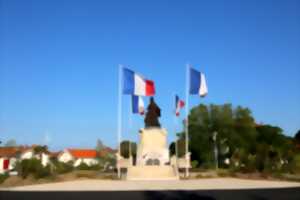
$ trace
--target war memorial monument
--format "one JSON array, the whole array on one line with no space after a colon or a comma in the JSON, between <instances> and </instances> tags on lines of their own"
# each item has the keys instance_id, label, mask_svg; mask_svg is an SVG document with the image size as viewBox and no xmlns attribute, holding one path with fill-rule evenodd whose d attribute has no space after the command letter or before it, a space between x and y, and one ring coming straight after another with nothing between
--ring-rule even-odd
<instances>
[{"instance_id":1,"label":"war memorial monument","mask_svg":"<svg viewBox=\"0 0 300 200\"><path fill-rule=\"evenodd\" d=\"M148 106L146 115L144 120L145 124L145 128L139 129L139 142L137 148L136 162L134 166L131 157L127 160L119 156L118 162L119 168L127 168L126 180L175 180L179 179L178 166L176 161L172 162L170 157L167 140L167 130L161 127L158 119L161 114L160 109L155 102L153 97L151 97L149 106Z\"/></svg>"}]
</instances>

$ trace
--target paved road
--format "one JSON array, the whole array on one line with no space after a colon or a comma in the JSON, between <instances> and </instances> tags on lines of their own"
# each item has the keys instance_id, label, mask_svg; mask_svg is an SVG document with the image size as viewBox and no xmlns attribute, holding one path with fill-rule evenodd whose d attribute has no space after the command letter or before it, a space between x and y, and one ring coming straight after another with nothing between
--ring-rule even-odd
<instances>
[{"instance_id":1,"label":"paved road","mask_svg":"<svg viewBox=\"0 0 300 200\"><path fill-rule=\"evenodd\" d=\"M141 200L139 199L148 200L158 200L160 199L167 200L192 199L215 200L213 199L221 200L225 199L234 200L239 200L244 199L248 200L252 199L265 200L300 200L300 188L283 188L281 189L277 188L275 189L253 189L231 190L196 190L190 191L186 190L160 191L88 191L84 192L74 191L49 192L35 191L37 192L29 191L0 191L0 200L20 200L24 199L35 200L72 200L70 199L79 200L91 200L95 199L100 200Z\"/></svg>"},{"instance_id":2,"label":"paved road","mask_svg":"<svg viewBox=\"0 0 300 200\"><path fill-rule=\"evenodd\" d=\"M229 189L252 189L281 188L300 187L300 183L298 182L277 181L263 180L251 180L247 179L227 178L211 178L207 179L185 180L170 181L167 180L157 181L131 181L109 180L79 180L66 182L52 183L18 187L13 188L9 188L6 190L23 191L117 191L143 191L150 190L154 191L165 190L207 190L216 189L220 190Z\"/></svg>"},{"instance_id":3,"label":"paved road","mask_svg":"<svg viewBox=\"0 0 300 200\"><path fill-rule=\"evenodd\" d=\"M259 199L263 200L268 199L272 200L276 199L289 200L300 200L300 183L294 182L259 180L252 180L232 178L214 178L212 179L184 180L178 181L134 181L100 180L81 180L66 182L44 184L0 189L0 200L20 200L24 199L37 200L53 200L60 199L69 200L73 199L78 200L91 200L95 199L100 200L135 200L142 199L146 200L157 199L205 199L209 200L214 199L228 199L232 200L249 199Z\"/></svg>"}]
</instances>

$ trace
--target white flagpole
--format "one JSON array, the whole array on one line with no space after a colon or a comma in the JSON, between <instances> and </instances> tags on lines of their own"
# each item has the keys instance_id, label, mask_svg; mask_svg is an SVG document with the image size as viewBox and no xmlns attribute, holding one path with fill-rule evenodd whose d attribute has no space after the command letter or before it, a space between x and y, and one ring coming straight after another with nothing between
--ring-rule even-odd
<instances>
[{"instance_id":1,"label":"white flagpole","mask_svg":"<svg viewBox=\"0 0 300 200\"><path fill-rule=\"evenodd\" d=\"M185 129L185 150L186 168L186 177L189 177L189 165L188 161L189 161L188 157L189 151L189 133L188 129L189 123L188 119L189 111L189 78L189 69L190 67L188 63L186 66L186 99L186 107L185 114L186 112Z\"/></svg>"},{"instance_id":2,"label":"white flagpole","mask_svg":"<svg viewBox=\"0 0 300 200\"><path fill-rule=\"evenodd\" d=\"M121 155L121 140L122 122L122 65L119 65L118 86L118 127L117 131L118 145L118 154L119 158L117 158L117 164L118 178L121 178L121 173L119 163L119 159Z\"/></svg>"},{"instance_id":3,"label":"white flagpole","mask_svg":"<svg viewBox=\"0 0 300 200\"><path fill-rule=\"evenodd\" d=\"M177 171L178 173L178 144L176 132L177 128L176 130L177 125L176 106L177 106L175 101L175 109L174 113L172 113L174 117L174 126L175 142L175 161ZM176 94L174 94L175 99L176 98Z\"/></svg>"},{"instance_id":4,"label":"white flagpole","mask_svg":"<svg viewBox=\"0 0 300 200\"><path fill-rule=\"evenodd\" d=\"M178 162L178 158L179 160L178 154L179 156L178 151L178 140L176 132L177 120L175 115L175 129L174 127L175 135L175 154L176 168L178 173L178 167L179 169Z\"/></svg>"}]
</instances>

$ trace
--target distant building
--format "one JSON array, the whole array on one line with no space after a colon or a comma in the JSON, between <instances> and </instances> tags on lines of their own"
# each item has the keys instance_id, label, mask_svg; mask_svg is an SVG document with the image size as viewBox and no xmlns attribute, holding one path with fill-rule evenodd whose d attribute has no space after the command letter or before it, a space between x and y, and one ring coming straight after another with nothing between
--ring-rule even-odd
<instances>
[{"instance_id":1,"label":"distant building","mask_svg":"<svg viewBox=\"0 0 300 200\"><path fill-rule=\"evenodd\" d=\"M34 148L38 146L37 145L33 145L29 147L28 146L22 147L20 149L20 154L19 159L22 160L35 158L39 160L41 160L41 164L45 167L46 166L50 163L50 159L49 158L50 152L42 152L41 154L37 154L34 152Z\"/></svg>"},{"instance_id":2,"label":"distant building","mask_svg":"<svg viewBox=\"0 0 300 200\"><path fill-rule=\"evenodd\" d=\"M33 147L23 147L25 148L20 148L20 157L19 155L20 160L31 159L34 157L34 151Z\"/></svg>"},{"instance_id":3,"label":"distant building","mask_svg":"<svg viewBox=\"0 0 300 200\"><path fill-rule=\"evenodd\" d=\"M13 169L15 164L17 160L18 148L16 147L0 147L0 174L7 172Z\"/></svg>"},{"instance_id":4,"label":"distant building","mask_svg":"<svg viewBox=\"0 0 300 200\"><path fill-rule=\"evenodd\" d=\"M74 163L73 166L76 167L83 163L87 164L89 166L95 165L99 163L98 158L97 160L98 155L97 151L93 149L66 149L58 155L57 159L61 162L67 163L71 161Z\"/></svg>"},{"instance_id":5,"label":"distant building","mask_svg":"<svg viewBox=\"0 0 300 200\"><path fill-rule=\"evenodd\" d=\"M18 160L22 161L22 160L35 158L41 160L41 162L43 166L47 166L50 162L49 157L50 152L44 152L40 154L35 154L34 151L34 147L36 146L32 145L34 146L27 146L7 147L0 147L0 174L3 173L8 172L14 169L15 165Z\"/></svg>"}]
</instances>

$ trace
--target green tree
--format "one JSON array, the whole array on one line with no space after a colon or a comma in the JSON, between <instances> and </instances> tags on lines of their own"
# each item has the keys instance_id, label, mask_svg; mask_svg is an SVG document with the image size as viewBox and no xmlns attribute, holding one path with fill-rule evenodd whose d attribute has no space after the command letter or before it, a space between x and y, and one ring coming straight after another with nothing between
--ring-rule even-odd
<instances>
[{"instance_id":1,"label":"green tree","mask_svg":"<svg viewBox=\"0 0 300 200\"><path fill-rule=\"evenodd\" d=\"M224 151L223 159L226 155L230 157L236 148L243 149L248 153L251 149L255 149L255 144L254 146L256 136L255 123L250 111L248 108L238 107L233 109L231 104L218 105L212 104L207 106L207 105L200 104L199 106L193 108L189 116L189 123L190 149L192 153L192 160L197 160L200 165L205 164L210 165L214 163L213 148L213 143L211 139L213 131L218 131L217 143L220 148L226 148L230 152ZM226 145L220 142L226 140Z\"/></svg>"},{"instance_id":2,"label":"green tree","mask_svg":"<svg viewBox=\"0 0 300 200\"><path fill-rule=\"evenodd\" d=\"M130 142L132 141L124 140L126 141L122 141L121 144L121 155L125 158L129 158L130 154L130 150L131 151L131 155L134 157L136 156L137 146L135 142ZM131 150L130 148L131 146Z\"/></svg>"},{"instance_id":3,"label":"green tree","mask_svg":"<svg viewBox=\"0 0 300 200\"><path fill-rule=\"evenodd\" d=\"M33 148L35 149L33 149L35 154L40 154L49 152L48 151L48 146L44 145L45 146L38 145Z\"/></svg>"},{"instance_id":4,"label":"green tree","mask_svg":"<svg viewBox=\"0 0 300 200\"><path fill-rule=\"evenodd\" d=\"M294 139L297 145L300 145L300 130L297 130L299 131L295 134Z\"/></svg>"},{"instance_id":5,"label":"green tree","mask_svg":"<svg viewBox=\"0 0 300 200\"><path fill-rule=\"evenodd\" d=\"M183 138L179 139L178 138L177 143L173 142L172 142L169 147L170 153L170 155L175 155L176 151L176 146L174 145L177 145L177 152L178 150L177 155L179 157L184 157L186 151L186 147L185 144L186 146L185 139Z\"/></svg>"},{"instance_id":6,"label":"green tree","mask_svg":"<svg viewBox=\"0 0 300 200\"><path fill-rule=\"evenodd\" d=\"M300 133L296 134L294 139L284 135L282 129L279 127L268 125L257 125L250 109L239 106L233 108L231 104L217 105L213 104L207 105L201 104L191 109L188 117L189 125L189 150L192 154L190 159L198 161L199 167L212 167L214 163L213 147L212 133L216 131L218 135L216 139L216 143L219 150L219 163L222 168L227 166L222 161L231 157L231 167L237 170L242 170L246 172L255 171L272 171L283 170L292 171L295 162L295 155L297 148L292 144L299 140ZM183 144L181 155L185 154L184 140L186 135L182 131L179 135L180 140ZM171 143L170 148L171 155L175 153L175 144Z\"/></svg>"},{"instance_id":7,"label":"green tree","mask_svg":"<svg viewBox=\"0 0 300 200\"><path fill-rule=\"evenodd\" d=\"M42 154L45 153L49 152L48 151L48 146L45 145L41 146L43 145L38 145L33 148L34 154L38 155L40 159L42 158Z\"/></svg>"}]
</instances>

